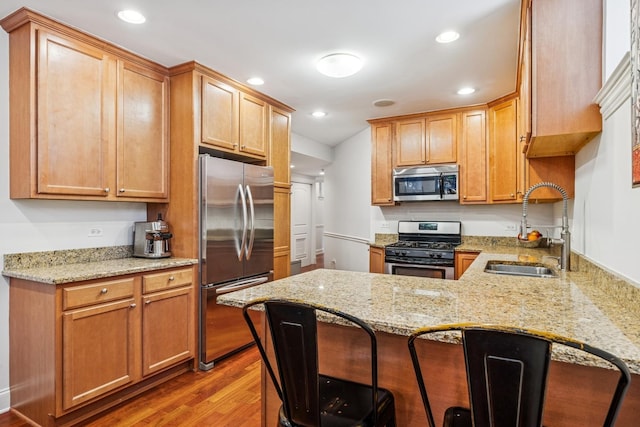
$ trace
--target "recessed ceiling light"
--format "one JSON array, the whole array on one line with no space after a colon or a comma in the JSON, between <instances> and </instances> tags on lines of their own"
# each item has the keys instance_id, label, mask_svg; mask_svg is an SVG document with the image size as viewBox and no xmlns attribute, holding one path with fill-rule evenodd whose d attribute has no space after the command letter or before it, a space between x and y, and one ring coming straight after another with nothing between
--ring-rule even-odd
<instances>
[{"instance_id":1,"label":"recessed ceiling light","mask_svg":"<svg viewBox=\"0 0 640 427\"><path fill-rule=\"evenodd\" d=\"M320 173L319 171L319 175L323 176L324 174L325 176L325 172L324 169L321 169Z\"/></svg>"},{"instance_id":2,"label":"recessed ceiling light","mask_svg":"<svg viewBox=\"0 0 640 427\"><path fill-rule=\"evenodd\" d=\"M460 89L456 92L460 95L466 95L471 94L475 92L475 89L471 87L464 87Z\"/></svg>"},{"instance_id":3,"label":"recessed ceiling light","mask_svg":"<svg viewBox=\"0 0 640 427\"><path fill-rule=\"evenodd\" d=\"M436 37L436 41L440 43L448 43L452 42L456 40L460 37L460 34L454 31L446 31L441 33Z\"/></svg>"},{"instance_id":4,"label":"recessed ceiling light","mask_svg":"<svg viewBox=\"0 0 640 427\"><path fill-rule=\"evenodd\" d=\"M339 78L346 77L354 74L361 70L363 64L361 59L355 55L344 53L337 53L328 55L322 58L317 62L316 67L319 72L330 77Z\"/></svg>"},{"instance_id":5,"label":"recessed ceiling light","mask_svg":"<svg viewBox=\"0 0 640 427\"><path fill-rule=\"evenodd\" d=\"M395 101L394 101L390 99L380 99L373 102L373 105L377 107L385 107L390 106L395 104Z\"/></svg>"},{"instance_id":6,"label":"recessed ceiling light","mask_svg":"<svg viewBox=\"0 0 640 427\"><path fill-rule=\"evenodd\" d=\"M146 20L145 16L140 13L134 10L123 10L118 12L117 16L122 20L128 23L137 24L143 24Z\"/></svg>"},{"instance_id":7,"label":"recessed ceiling light","mask_svg":"<svg viewBox=\"0 0 640 427\"><path fill-rule=\"evenodd\" d=\"M312 111L312 116L318 118L326 117L327 113L323 111L314 111L313 113Z\"/></svg>"},{"instance_id":8,"label":"recessed ceiling light","mask_svg":"<svg viewBox=\"0 0 640 427\"><path fill-rule=\"evenodd\" d=\"M247 80L247 83L258 86L264 84L264 80L262 78L258 77L252 77Z\"/></svg>"}]
</instances>

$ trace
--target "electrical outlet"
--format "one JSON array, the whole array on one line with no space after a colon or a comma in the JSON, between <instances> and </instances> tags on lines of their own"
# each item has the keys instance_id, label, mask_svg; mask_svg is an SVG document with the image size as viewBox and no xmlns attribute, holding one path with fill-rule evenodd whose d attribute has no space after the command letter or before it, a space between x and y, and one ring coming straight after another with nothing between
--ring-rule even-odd
<instances>
[{"instance_id":1,"label":"electrical outlet","mask_svg":"<svg viewBox=\"0 0 640 427\"><path fill-rule=\"evenodd\" d=\"M506 231L516 231L517 227L516 224L512 223L508 224L507 224L505 228Z\"/></svg>"},{"instance_id":2,"label":"electrical outlet","mask_svg":"<svg viewBox=\"0 0 640 427\"><path fill-rule=\"evenodd\" d=\"M98 227L94 227L89 230L88 238L89 237L99 237L103 236L103 229Z\"/></svg>"},{"instance_id":3,"label":"electrical outlet","mask_svg":"<svg viewBox=\"0 0 640 427\"><path fill-rule=\"evenodd\" d=\"M383 229L387 230L391 227L390 226L389 222L385 222L387 221L380 223L380 228Z\"/></svg>"}]
</instances>

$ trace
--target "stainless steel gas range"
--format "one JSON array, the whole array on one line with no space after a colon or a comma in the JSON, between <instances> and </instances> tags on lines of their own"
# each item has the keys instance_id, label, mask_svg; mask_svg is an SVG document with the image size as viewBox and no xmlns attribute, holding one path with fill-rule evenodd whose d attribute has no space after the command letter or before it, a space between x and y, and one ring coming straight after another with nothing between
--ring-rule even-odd
<instances>
[{"instance_id":1,"label":"stainless steel gas range","mask_svg":"<svg viewBox=\"0 0 640 427\"><path fill-rule=\"evenodd\" d=\"M390 274L449 279L454 279L454 255L455 247L461 243L461 223L457 221L398 221L398 242L385 246L385 273Z\"/></svg>"}]
</instances>

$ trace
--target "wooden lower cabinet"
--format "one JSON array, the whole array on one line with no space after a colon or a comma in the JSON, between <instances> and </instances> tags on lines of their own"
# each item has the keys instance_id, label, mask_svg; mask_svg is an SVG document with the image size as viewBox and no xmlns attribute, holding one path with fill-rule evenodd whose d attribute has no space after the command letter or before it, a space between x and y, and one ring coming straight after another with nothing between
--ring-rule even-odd
<instances>
[{"instance_id":1,"label":"wooden lower cabinet","mask_svg":"<svg viewBox=\"0 0 640 427\"><path fill-rule=\"evenodd\" d=\"M479 254L479 252L468 251L462 252L455 251L455 280L458 280L475 260Z\"/></svg>"},{"instance_id":2,"label":"wooden lower cabinet","mask_svg":"<svg viewBox=\"0 0 640 427\"><path fill-rule=\"evenodd\" d=\"M10 279L10 373L12 409L35 425L52 426L75 424L189 369L193 369L196 346L195 322L196 312L194 281L196 267L189 266L56 286L15 278Z\"/></svg>"},{"instance_id":3,"label":"wooden lower cabinet","mask_svg":"<svg viewBox=\"0 0 640 427\"><path fill-rule=\"evenodd\" d=\"M385 258L384 248L375 247L370 245L369 249L370 259L370 273L384 273L384 256Z\"/></svg>"}]
</instances>

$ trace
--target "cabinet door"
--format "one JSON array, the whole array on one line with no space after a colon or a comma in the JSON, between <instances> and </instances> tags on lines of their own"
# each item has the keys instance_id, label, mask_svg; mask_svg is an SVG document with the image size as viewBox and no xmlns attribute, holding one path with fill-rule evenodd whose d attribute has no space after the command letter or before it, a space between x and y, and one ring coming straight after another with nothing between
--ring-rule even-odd
<instances>
[{"instance_id":1,"label":"cabinet door","mask_svg":"<svg viewBox=\"0 0 640 427\"><path fill-rule=\"evenodd\" d=\"M392 164L393 127L392 123L385 123L383 124L376 124L371 127L372 148L371 203L379 206L394 205L393 197Z\"/></svg>"},{"instance_id":2,"label":"cabinet door","mask_svg":"<svg viewBox=\"0 0 640 427\"><path fill-rule=\"evenodd\" d=\"M279 185L290 185L290 143L291 113L271 106L269 109L270 113L270 140L269 163L274 168L274 184Z\"/></svg>"},{"instance_id":3,"label":"cabinet door","mask_svg":"<svg viewBox=\"0 0 640 427\"><path fill-rule=\"evenodd\" d=\"M445 115L427 116L426 121L426 164L454 163L457 161L457 136L458 132L457 123L457 114L447 114Z\"/></svg>"},{"instance_id":4,"label":"cabinet door","mask_svg":"<svg viewBox=\"0 0 640 427\"><path fill-rule=\"evenodd\" d=\"M266 157L267 151L267 115L268 107L267 103L259 99L244 93L240 93L239 97L240 122L239 151L243 153L249 154L261 157Z\"/></svg>"},{"instance_id":5,"label":"cabinet door","mask_svg":"<svg viewBox=\"0 0 640 427\"><path fill-rule=\"evenodd\" d=\"M425 119L410 119L395 122L396 132L396 166L410 166L423 165L427 157L425 141Z\"/></svg>"},{"instance_id":6,"label":"cabinet door","mask_svg":"<svg viewBox=\"0 0 640 427\"><path fill-rule=\"evenodd\" d=\"M274 186L274 280L290 276L290 248L291 232L290 228L291 216L291 191L290 187Z\"/></svg>"},{"instance_id":7,"label":"cabinet door","mask_svg":"<svg viewBox=\"0 0 640 427\"><path fill-rule=\"evenodd\" d=\"M473 262L479 254L478 252L455 252L455 280L459 279Z\"/></svg>"},{"instance_id":8,"label":"cabinet door","mask_svg":"<svg viewBox=\"0 0 640 427\"><path fill-rule=\"evenodd\" d=\"M137 310L133 298L125 300L97 305L86 308L64 312L62 316L62 406L65 410L137 380L140 370L135 368L135 354L139 351L135 344L137 335L135 331L139 327Z\"/></svg>"},{"instance_id":9,"label":"cabinet door","mask_svg":"<svg viewBox=\"0 0 640 427\"><path fill-rule=\"evenodd\" d=\"M487 203L487 158L486 135L486 112L482 110L463 112L461 116L462 125L460 151L460 203Z\"/></svg>"},{"instance_id":10,"label":"cabinet door","mask_svg":"<svg viewBox=\"0 0 640 427\"><path fill-rule=\"evenodd\" d=\"M107 196L109 192L109 172L113 161L110 151L111 142L115 140L115 61L96 48L77 41L69 40L38 29L37 46L37 176L37 193L44 194L92 196Z\"/></svg>"},{"instance_id":11,"label":"cabinet door","mask_svg":"<svg viewBox=\"0 0 640 427\"><path fill-rule=\"evenodd\" d=\"M517 133L517 105L516 98L489 108L489 178L490 198L492 202L517 202L518 178L519 140Z\"/></svg>"},{"instance_id":12,"label":"cabinet door","mask_svg":"<svg viewBox=\"0 0 640 427\"><path fill-rule=\"evenodd\" d=\"M370 256L370 273L384 273L384 249L370 246L369 250Z\"/></svg>"},{"instance_id":13,"label":"cabinet door","mask_svg":"<svg viewBox=\"0 0 640 427\"><path fill-rule=\"evenodd\" d=\"M239 91L226 84L206 76L202 76L201 113L201 139L203 143L210 144L216 147L231 150L237 150L239 138L238 122L239 112Z\"/></svg>"},{"instance_id":14,"label":"cabinet door","mask_svg":"<svg viewBox=\"0 0 640 427\"><path fill-rule=\"evenodd\" d=\"M117 196L125 197L166 199L168 195L168 158L169 154L168 135L168 97L169 79L164 75L121 61L119 65L117 163Z\"/></svg>"},{"instance_id":15,"label":"cabinet door","mask_svg":"<svg viewBox=\"0 0 640 427\"><path fill-rule=\"evenodd\" d=\"M194 322L194 292L192 286L149 294L143 296L142 329L142 353L143 375L148 375L161 370L183 360L193 357L195 353Z\"/></svg>"}]
</instances>

